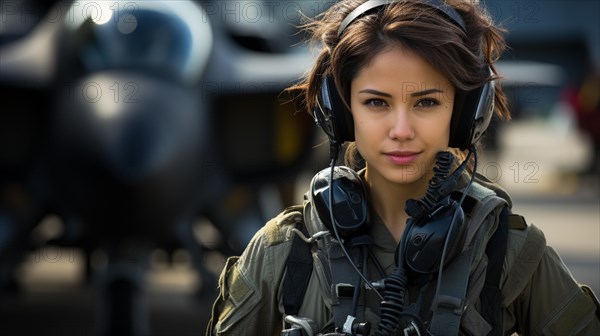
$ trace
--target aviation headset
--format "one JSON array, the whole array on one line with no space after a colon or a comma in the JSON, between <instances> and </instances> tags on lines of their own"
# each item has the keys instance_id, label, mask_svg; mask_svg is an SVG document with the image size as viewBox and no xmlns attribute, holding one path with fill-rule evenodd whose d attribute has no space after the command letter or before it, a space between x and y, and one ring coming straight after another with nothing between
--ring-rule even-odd
<instances>
[{"instance_id":1,"label":"aviation headset","mask_svg":"<svg viewBox=\"0 0 600 336\"><path fill-rule=\"evenodd\" d=\"M451 122L449 146L465 150L469 148L479 140L487 128L493 115L495 86L494 80L490 80L476 89L466 92L456 92ZM354 125L351 112L346 108L331 76L323 76L321 84L317 94L317 105L313 110L315 120L328 136L331 143L338 145L346 141L354 141ZM340 25L338 32L338 40L350 24L360 17L399 0L369 0L359 6L347 15ZM457 11L440 0L426 0L421 3L436 10L467 34L466 24ZM492 72L487 64L482 71L491 76Z\"/></svg>"}]
</instances>

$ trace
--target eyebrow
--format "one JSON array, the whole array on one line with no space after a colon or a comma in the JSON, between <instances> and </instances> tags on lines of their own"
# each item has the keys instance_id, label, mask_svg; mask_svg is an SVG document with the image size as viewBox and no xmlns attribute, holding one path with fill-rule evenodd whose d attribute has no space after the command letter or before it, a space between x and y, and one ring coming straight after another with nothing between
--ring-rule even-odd
<instances>
[{"instance_id":1,"label":"eyebrow","mask_svg":"<svg viewBox=\"0 0 600 336\"><path fill-rule=\"evenodd\" d=\"M410 94L413 97L417 97L427 95L433 93L443 93L443 90L442 90L435 88L431 88L433 89L429 89L421 91L414 92ZM387 93L372 89L365 89L358 92L361 93L367 93L389 98L392 96L388 93Z\"/></svg>"}]
</instances>

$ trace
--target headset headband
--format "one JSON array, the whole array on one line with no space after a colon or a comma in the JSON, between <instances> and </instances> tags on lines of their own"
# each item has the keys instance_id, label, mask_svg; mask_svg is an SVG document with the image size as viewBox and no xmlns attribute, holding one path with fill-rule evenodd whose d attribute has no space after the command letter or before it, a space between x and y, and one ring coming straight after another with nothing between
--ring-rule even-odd
<instances>
[{"instance_id":1,"label":"headset headband","mask_svg":"<svg viewBox=\"0 0 600 336\"><path fill-rule=\"evenodd\" d=\"M340 25L338 32L338 39L347 27L356 19L372 10L392 3L399 2L399 0L370 0L360 5L347 15ZM466 25L461 16L457 13L455 9L449 6L443 0L424 0L423 4L434 8L442 13L465 32L466 32Z\"/></svg>"},{"instance_id":2,"label":"headset headband","mask_svg":"<svg viewBox=\"0 0 600 336\"><path fill-rule=\"evenodd\" d=\"M486 130L494 113L495 84L493 79L483 83L480 87L464 92L457 92L450 127L449 146L463 150L467 149L478 141ZM336 146L346 141L354 141L354 122L351 114L337 90L332 76L323 76L320 88L317 93L317 103L313 111L315 120L328 136L331 144ZM467 28L464 20L458 12L442 0L368 0L350 12L342 21L338 30L338 40L349 25L359 17L384 6L402 1L412 4L427 6L436 11L462 30L467 35ZM493 71L488 64L484 70L486 74L493 75Z\"/></svg>"}]
</instances>

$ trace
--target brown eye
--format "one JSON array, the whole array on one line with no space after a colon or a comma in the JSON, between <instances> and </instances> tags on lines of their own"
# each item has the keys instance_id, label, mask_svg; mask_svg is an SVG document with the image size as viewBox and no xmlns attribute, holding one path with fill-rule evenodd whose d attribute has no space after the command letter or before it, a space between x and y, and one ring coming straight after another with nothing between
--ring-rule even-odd
<instances>
[{"instance_id":1,"label":"brown eye","mask_svg":"<svg viewBox=\"0 0 600 336\"><path fill-rule=\"evenodd\" d=\"M383 107L388 106L386 102L384 100L374 98L376 99L370 99L366 100L364 104L367 106L372 107Z\"/></svg>"},{"instance_id":2,"label":"brown eye","mask_svg":"<svg viewBox=\"0 0 600 336\"><path fill-rule=\"evenodd\" d=\"M425 99L421 99L417 102L416 107L423 108L432 107L436 106L440 104L438 100L433 98L423 98Z\"/></svg>"}]
</instances>

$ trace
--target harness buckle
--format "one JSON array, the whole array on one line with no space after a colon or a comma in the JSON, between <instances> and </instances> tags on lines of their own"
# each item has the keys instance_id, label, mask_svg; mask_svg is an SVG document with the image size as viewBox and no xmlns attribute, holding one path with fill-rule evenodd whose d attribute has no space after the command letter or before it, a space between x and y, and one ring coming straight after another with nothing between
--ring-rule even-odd
<instances>
[{"instance_id":1,"label":"harness buckle","mask_svg":"<svg viewBox=\"0 0 600 336\"><path fill-rule=\"evenodd\" d=\"M437 299L437 307L440 308L452 310L454 314L458 315L462 315L464 308L464 301L456 297L447 295L440 295Z\"/></svg>"}]
</instances>

